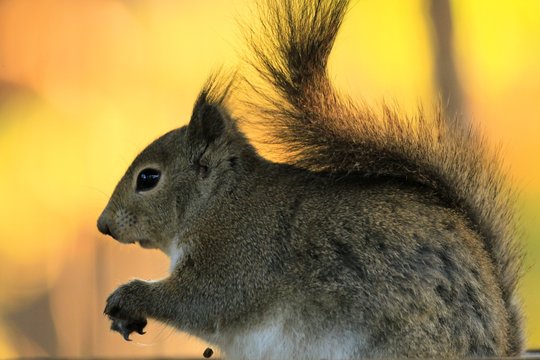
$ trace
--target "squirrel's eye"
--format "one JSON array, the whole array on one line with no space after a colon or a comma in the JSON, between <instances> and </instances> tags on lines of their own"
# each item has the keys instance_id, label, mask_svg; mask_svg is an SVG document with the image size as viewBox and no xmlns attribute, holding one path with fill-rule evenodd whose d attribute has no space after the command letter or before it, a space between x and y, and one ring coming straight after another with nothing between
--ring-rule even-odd
<instances>
[{"instance_id":1,"label":"squirrel's eye","mask_svg":"<svg viewBox=\"0 0 540 360\"><path fill-rule=\"evenodd\" d=\"M161 174L159 170L148 168L141 170L137 177L136 188L136 192L143 192L151 189L155 187L159 181Z\"/></svg>"}]
</instances>

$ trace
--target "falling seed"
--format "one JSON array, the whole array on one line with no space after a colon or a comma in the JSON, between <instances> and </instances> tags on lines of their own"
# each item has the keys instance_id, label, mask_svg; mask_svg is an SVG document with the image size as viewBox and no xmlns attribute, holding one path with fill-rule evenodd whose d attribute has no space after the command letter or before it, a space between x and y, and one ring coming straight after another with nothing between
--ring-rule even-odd
<instances>
[{"instance_id":1,"label":"falling seed","mask_svg":"<svg viewBox=\"0 0 540 360\"><path fill-rule=\"evenodd\" d=\"M204 358L210 358L213 354L213 350L210 348L206 348L203 354Z\"/></svg>"}]
</instances>

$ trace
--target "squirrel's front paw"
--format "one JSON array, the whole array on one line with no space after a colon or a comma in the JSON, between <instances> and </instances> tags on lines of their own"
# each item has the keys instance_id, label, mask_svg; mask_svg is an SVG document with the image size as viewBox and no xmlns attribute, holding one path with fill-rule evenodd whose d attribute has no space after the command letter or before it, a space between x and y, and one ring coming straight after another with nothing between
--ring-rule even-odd
<instances>
[{"instance_id":1,"label":"squirrel's front paw","mask_svg":"<svg viewBox=\"0 0 540 360\"><path fill-rule=\"evenodd\" d=\"M130 341L129 336L132 332L136 332L140 334L144 334L144 328L147 323L146 318L139 300L144 295L141 287L145 285L143 282L136 280L121 286L117 289L109 296L104 312L112 322L111 330L119 332L123 336L125 340Z\"/></svg>"}]
</instances>

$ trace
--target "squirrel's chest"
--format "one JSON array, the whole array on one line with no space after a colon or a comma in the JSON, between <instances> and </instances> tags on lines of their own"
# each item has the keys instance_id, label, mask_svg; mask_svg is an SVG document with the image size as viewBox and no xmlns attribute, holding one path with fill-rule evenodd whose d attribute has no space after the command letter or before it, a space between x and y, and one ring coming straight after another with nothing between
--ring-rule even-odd
<instances>
[{"instance_id":1,"label":"squirrel's chest","mask_svg":"<svg viewBox=\"0 0 540 360\"><path fill-rule=\"evenodd\" d=\"M174 238L166 252L170 259L169 273L172 273L180 262L182 262L187 251L187 246L180 243L178 236L177 238Z\"/></svg>"}]
</instances>

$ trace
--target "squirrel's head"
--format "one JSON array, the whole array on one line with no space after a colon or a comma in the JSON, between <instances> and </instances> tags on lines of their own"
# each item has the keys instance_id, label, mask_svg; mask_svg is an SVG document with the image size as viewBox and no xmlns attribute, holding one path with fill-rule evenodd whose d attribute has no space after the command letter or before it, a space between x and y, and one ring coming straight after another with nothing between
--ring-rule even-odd
<instances>
[{"instance_id":1,"label":"squirrel's head","mask_svg":"<svg viewBox=\"0 0 540 360\"><path fill-rule=\"evenodd\" d=\"M132 243L137 242L143 247L167 250L173 240L192 219L210 202L233 186L234 180L253 156L255 152L219 101L208 101L209 95L203 90L195 106L192 117L188 125L170 132L157 139L138 155L118 184L97 223L99 231L123 243Z\"/></svg>"}]
</instances>

